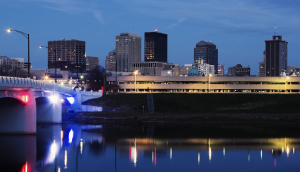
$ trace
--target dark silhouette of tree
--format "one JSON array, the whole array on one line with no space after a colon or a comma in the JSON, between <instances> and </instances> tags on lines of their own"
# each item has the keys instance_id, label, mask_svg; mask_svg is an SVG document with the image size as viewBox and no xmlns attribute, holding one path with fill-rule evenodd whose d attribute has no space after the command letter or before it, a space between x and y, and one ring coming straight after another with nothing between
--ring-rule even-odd
<instances>
[{"instance_id":1,"label":"dark silhouette of tree","mask_svg":"<svg viewBox=\"0 0 300 172\"><path fill-rule=\"evenodd\" d=\"M91 90L96 91L101 90L101 89L103 85L103 81L105 76L107 75L105 70L103 66L98 65L92 69L86 73L88 73L86 80L87 79L88 86L86 90Z\"/></svg>"}]
</instances>

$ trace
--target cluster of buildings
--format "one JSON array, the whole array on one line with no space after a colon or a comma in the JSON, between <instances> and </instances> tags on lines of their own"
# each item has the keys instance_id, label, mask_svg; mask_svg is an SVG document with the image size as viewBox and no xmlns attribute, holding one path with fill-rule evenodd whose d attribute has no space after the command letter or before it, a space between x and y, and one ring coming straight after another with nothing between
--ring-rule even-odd
<instances>
[{"instance_id":1,"label":"cluster of buildings","mask_svg":"<svg viewBox=\"0 0 300 172\"><path fill-rule=\"evenodd\" d=\"M50 82L54 82L55 75L59 82L69 82L70 79L79 79L87 73L90 70L99 65L99 61L98 57L86 56L86 46L85 41L82 41L73 39L71 40L64 40L48 41L47 50L48 50L47 67L46 69L36 69L31 70L31 75L32 73L34 79L46 79L50 81ZM1 66L7 66L4 70L14 71L17 67L22 69L27 70L28 66L24 62L24 58L9 58L5 56L0 56L0 71L2 68Z\"/></svg>"}]
</instances>

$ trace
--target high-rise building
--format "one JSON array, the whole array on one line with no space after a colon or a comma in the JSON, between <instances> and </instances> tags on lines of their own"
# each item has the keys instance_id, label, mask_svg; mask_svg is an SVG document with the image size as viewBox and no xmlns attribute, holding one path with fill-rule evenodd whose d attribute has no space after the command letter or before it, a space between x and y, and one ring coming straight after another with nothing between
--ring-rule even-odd
<instances>
[{"instance_id":1,"label":"high-rise building","mask_svg":"<svg viewBox=\"0 0 300 172\"><path fill-rule=\"evenodd\" d=\"M73 39L71 40L64 40L52 41L48 41L48 69L55 69L55 65L58 70L67 70L71 73L75 73L80 74L84 73L86 71L86 67L85 46L85 41L81 41ZM56 65L55 62L55 50L56 52Z\"/></svg>"},{"instance_id":2,"label":"high-rise building","mask_svg":"<svg viewBox=\"0 0 300 172\"><path fill-rule=\"evenodd\" d=\"M89 71L93 69L94 68L99 65L99 61L98 57L88 56L86 56L86 70Z\"/></svg>"},{"instance_id":3,"label":"high-rise building","mask_svg":"<svg viewBox=\"0 0 300 172\"><path fill-rule=\"evenodd\" d=\"M218 74L218 70L217 72L218 66L218 50L216 47L216 45L210 42L204 41L202 40L196 44L196 48L194 48L194 63L197 63L199 58L204 60L204 63L211 64L209 65L214 65L214 73L217 74Z\"/></svg>"},{"instance_id":4,"label":"high-rise building","mask_svg":"<svg viewBox=\"0 0 300 172\"><path fill-rule=\"evenodd\" d=\"M105 64L105 69L109 71L113 71L116 72L116 49L112 50L111 53L110 51L107 57L106 55Z\"/></svg>"},{"instance_id":5,"label":"high-rise building","mask_svg":"<svg viewBox=\"0 0 300 172\"><path fill-rule=\"evenodd\" d=\"M141 62L141 37L138 37L138 35L133 33L121 33L120 36L116 36L116 51L117 67L117 71L120 72L133 72L132 66L132 62Z\"/></svg>"},{"instance_id":6,"label":"high-rise building","mask_svg":"<svg viewBox=\"0 0 300 172\"><path fill-rule=\"evenodd\" d=\"M282 40L282 36L276 35L274 35L272 40L265 40L266 64L265 62L266 72L266 76L280 76L283 72L287 72L287 46L288 42L284 40Z\"/></svg>"},{"instance_id":7,"label":"high-rise building","mask_svg":"<svg viewBox=\"0 0 300 172\"><path fill-rule=\"evenodd\" d=\"M259 62L259 70L258 77L265 77L266 75L266 69L265 71L266 67L265 69L266 58L265 51L263 53L263 62Z\"/></svg>"},{"instance_id":8,"label":"high-rise building","mask_svg":"<svg viewBox=\"0 0 300 172\"><path fill-rule=\"evenodd\" d=\"M167 34L160 33L156 31L154 32L145 32L145 36L144 55L144 61L157 61L164 62L164 63L168 61L167 56Z\"/></svg>"}]
</instances>

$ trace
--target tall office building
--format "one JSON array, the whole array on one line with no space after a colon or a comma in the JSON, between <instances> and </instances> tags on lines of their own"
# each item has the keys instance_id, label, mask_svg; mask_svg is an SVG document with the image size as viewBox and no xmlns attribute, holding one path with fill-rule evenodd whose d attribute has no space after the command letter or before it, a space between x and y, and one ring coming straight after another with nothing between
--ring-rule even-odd
<instances>
[{"instance_id":1,"label":"tall office building","mask_svg":"<svg viewBox=\"0 0 300 172\"><path fill-rule=\"evenodd\" d=\"M55 69L55 65L58 71L59 70L67 70L72 73L76 73L81 74L85 72L86 71L86 67L85 46L85 41L81 41L73 39L71 40L64 40L52 41L48 41L48 69ZM55 64L55 49L56 51L56 65Z\"/></svg>"},{"instance_id":2,"label":"tall office building","mask_svg":"<svg viewBox=\"0 0 300 172\"><path fill-rule=\"evenodd\" d=\"M113 71L116 72L116 49L112 50L111 53L110 51L107 57L106 55L105 64L105 69L109 71Z\"/></svg>"},{"instance_id":3,"label":"tall office building","mask_svg":"<svg viewBox=\"0 0 300 172\"><path fill-rule=\"evenodd\" d=\"M217 72L218 66L218 50L216 47L216 45L210 42L204 41L201 40L201 41L196 44L196 48L194 48L194 63L197 63L199 58L204 60L204 63L211 64L209 65L214 65L214 73L217 74L218 74L218 70Z\"/></svg>"},{"instance_id":4,"label":"tall office building","mask_svg":"<svg viewBox=\"0 0 300 172\"><path fill-rule=\"evenodd\" d=\"M276 35L274 35L272 40L265 40L265 48L266 62L265 64L266 76L280 76L282 72L287 72L287 46L288 42L284 40L282 40L282 36Z\"/></svg>"},{"instance_id":5,"label":"tall office building","mask_svg":"<svg viewBox=\"0 0 300 172\"><path fill-rule=\"evenodd\" d=\"M138 37L138 35L133 33L121 33L120 36L116 36L116 51L117 67L117 71L120 72L133 72L132 66L132 62L141 62L141 37Z\"/></svg>"},{"instance_id":6,"label":"tall office building","mask_svg":"<svg viewBox=\"0 0 300 172\"><path fill-rule=\"evenodd\" d=\"M94 68L99 65L99 61L98 57L88 56L86 56L86 70L89 71L93 69Z\"/></svg>"},{"instance_id":7,"label":"tall office building","mask_svg":"<svg viewBox=\"0 0 300 172\"><path fill-rule=\"evenodd\" d=\"M158 34L157 30L154 32L145 32L145 36L144 55L144 60L145 62L150 61L154 61L167 62L167 34L159 33Z\"/></svg>"}]
</instances>

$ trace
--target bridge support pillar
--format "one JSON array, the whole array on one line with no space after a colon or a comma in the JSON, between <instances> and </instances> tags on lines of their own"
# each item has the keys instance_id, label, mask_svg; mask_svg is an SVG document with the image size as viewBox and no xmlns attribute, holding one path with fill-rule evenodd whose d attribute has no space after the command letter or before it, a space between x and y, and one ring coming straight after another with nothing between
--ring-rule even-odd
<instances>
[{"instance_id":1,"label":"bridge support pillar","mask_svg":"<svg viewBox=\"0 0 300 172\"><path fill-rule=\"evenodd\" d=\"M28 90L20 91L20 93L13 98L14 97L8 97L0 98L0 133L3 134L36 134L36 104L35 99L33 95L33 91L30 89Z\"/></svg>"},{"instance_id":2,"label":"bridge support pillar","mask_svg":"<svg viewBox=\"0 0 300 172\"><path fill-rule=\"evenodd\" d=\"M36 98L37 110L37 123L61 123L62 121L62 107L61 98L59 94L60 93L55 92L48 95L46 96L48 97L42 97Z\"/></svg>"}]
</instances>

